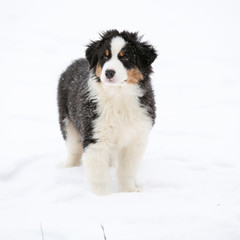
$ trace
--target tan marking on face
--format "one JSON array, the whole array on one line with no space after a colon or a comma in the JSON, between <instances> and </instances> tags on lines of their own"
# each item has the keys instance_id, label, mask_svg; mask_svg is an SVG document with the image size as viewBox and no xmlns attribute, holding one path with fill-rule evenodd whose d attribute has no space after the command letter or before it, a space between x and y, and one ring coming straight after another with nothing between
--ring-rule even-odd
<instances>
[{"instance_id":1,"label":"tan marking on face","mask_svg":"<svg viewBox=\"0 0 240 240\"><path fill-rule=\"evenodd\" d=\"M123 57L125 53L124 51L120 51L119 56Z\"/></svg>"},{"instance_id":2,"label":"tan marking on face","mask_svg":"<svg viewBox=\"0 0 240 240\"><path fill-rule=\"evenodd\" d=\"M107 50L106 49L105 53L108 58L109 55L109 51Z\"/></svg>"},{"instance_id":3,"label":"tan marking on face","mask_svg":"<svg viewBox=\"0 0 240 240\"><path fill-rule=\"evenodd\" d=\"M102 68L99 63L97 63L96 72L96 76L100 78L102 70Z\"/></svg>"},{"instance_id":4,"label":"tan marking on face","mask_svg":"<svg viewBox=\"0 0 240 240\"><path fill-rule=\"evenodd\" d=\"M138 69L140 68L135 67L137 68L135 68L128 70L127 71L128 78L127 78L126 82L129 83L136 84L144 78L140 70Z\"/></svg>"}]
</instances>

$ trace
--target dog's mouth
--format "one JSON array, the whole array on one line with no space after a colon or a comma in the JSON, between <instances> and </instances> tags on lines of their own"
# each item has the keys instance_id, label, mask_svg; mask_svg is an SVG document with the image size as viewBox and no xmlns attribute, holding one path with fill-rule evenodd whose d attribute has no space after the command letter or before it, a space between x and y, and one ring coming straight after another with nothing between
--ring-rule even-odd
<instances>
[{"instance_id":1,"label":"dog's mouth","mask_svg":"<svg viewBox=\"0 0 240 240\"><path fill-rule=\"evenodd\" d=\"M126 80L121 82L117 82L111 79L105 79L103 82L102 80L103 84L110 86L125 86L127 82L126 81Z\"/></svg>"}]
</instances>

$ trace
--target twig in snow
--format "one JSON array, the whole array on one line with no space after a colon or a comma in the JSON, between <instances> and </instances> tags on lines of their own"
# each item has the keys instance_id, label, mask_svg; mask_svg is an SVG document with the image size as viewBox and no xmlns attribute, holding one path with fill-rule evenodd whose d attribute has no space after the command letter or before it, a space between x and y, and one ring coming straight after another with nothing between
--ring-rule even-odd
<instances>
[{"instance_id":1,"label":"twig in snow","mask_svg":"<svg viewBox=\"0 0 240 240\"><path fill-rule=\"evenodd\" d=\"M44 240L44 235L42 225L40 221L40 226L42 238L42 240Z\"/></svg>"},{"instance_id":2,"label":"twig in snow","mask_svg":"<svg viewBox=\"0 0 240 240\"><path fill-rule=\"evenodd\" d=\"M102 231L103 229L104 240L107 240L104 229L104 228L101 224Z\"/></svg>"}]
</instances>

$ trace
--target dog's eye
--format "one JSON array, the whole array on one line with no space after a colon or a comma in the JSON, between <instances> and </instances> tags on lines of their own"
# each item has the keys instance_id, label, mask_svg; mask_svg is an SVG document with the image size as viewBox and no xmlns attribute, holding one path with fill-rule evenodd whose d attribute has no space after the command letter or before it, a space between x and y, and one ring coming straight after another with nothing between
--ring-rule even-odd
<instances>
[{"instance_id":1,"label":"dog's eye","mask_svg":"<svg viewBox=\"0 0 240 240\"><path fill-rule=\"evenodd\" d=\"M125 55L121 57L120 55L120 59L123 61L128 61L129 60L127 56Z\"/></svg>"},{"instance_id":2,"label":"dog's eye","mask_svg":"<svg viewBox=\"0 0 240 240\"><path fill-rule=\"evenodd\" d=\"M105 54L103 55L102 56L102 60L104 61L108 61L109 60L109 56L106 56Z\"/></svg>"},{"instance_id":3,"label":"dog's eye","mask_svg":"<svg viewBox=\"0 0 240 240\"><path fill-rule=\"evenodd\" d=\"M108 50L106 50L105 53L102 58L105 60L108 60L110 56L108 55L110 55Z\"/></svg>"},{"instance_id":4,"label":"dog's eye","mask_svg":"<svg viewBox=\"0 0 240 240\"><path fill-rule=\"evenodd\" d=\"M128 61L128 58L126 53L123 49L122 51L120 51L119 55L119 59L123 61Z\"/></svg>"},{"instance_id":5,"label":"dog's eye","mask_svg":"<svg viewBox=\"0 0 240 240\"><path fill-rule=\"evenodd\" d=\"M108 60L109 58L109 57L105 55L104 54L102 58L105 60Z\"/></svg>"}]
</instances>

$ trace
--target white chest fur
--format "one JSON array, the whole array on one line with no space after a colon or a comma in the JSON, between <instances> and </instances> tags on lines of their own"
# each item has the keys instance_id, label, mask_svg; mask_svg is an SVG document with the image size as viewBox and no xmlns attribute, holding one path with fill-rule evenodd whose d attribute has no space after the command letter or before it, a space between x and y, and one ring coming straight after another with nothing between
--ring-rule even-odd
<instances>
[{"instance_id":1,"label":"white chest fur","mask_svg":"<svg viewBox=\"0 0 240 240\"><path fill-rule=\"evenodd\" d=\"M122 148L127 145L131 142L137 137L142 137L146 138L152 126L150 117L146 114L146 109L142 108L139 103L138 97L142 95L141 91L137 85L133 85L128 84L120 87L110 86L94 81L90 86L92 98L94 96L98 104L98 111L99 117L95 120L94 125L94 137L99 141L104 142L108 145L112 145L112 147Z\"/></svg>"}]
</instances>

